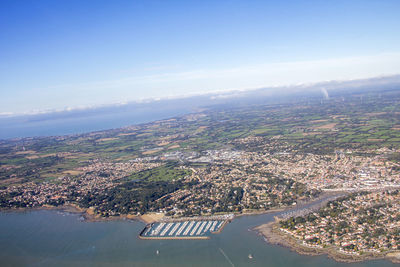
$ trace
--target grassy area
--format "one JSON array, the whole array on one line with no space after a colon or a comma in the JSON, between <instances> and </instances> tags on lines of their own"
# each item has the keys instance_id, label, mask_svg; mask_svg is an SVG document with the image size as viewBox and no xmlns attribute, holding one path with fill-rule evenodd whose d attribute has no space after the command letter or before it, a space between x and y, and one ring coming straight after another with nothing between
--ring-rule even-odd
<instances>
[{"instance_id":1,"label":"grassy area","mask_svg":"<svg viewBox=\"0 0 400 267\"><path fill-rule=\"evenodd\" d=\"M400 93L394 90L389 92L382 92L380 97L369 96L364 98L364 102L360 102L359 97L348 94L345 98L333 97L321 104L320 99L312 99L306 104L300 102L232 107L224 109L211 109L195 120L186 120L184 116L176 119L138 125L131 129L117 129L65 137L46 137L0 142L0 166L14 166L14 169L0 168L0 181L15 177L33 180L51 176L57 177L65 171L73 170L80 166L87 165L88 161L95 159L102 161L120 162L142 157L156 157L173 150L190 151L201 151L225 148L248 149L235 141L251 136L260 137L263 141L248 148L256 152L266 143L277 142L277 147L282 144L291 146L291 150L301 153L331 153L337 149L372 149L380 147L400 148L400 114L396 111L400 110ZM187 174L176 166L170 166L139 174L132 175L132 179L153 179L157 181L176 179Z\"/></svg>"},{"instance_id":2,"label":"grassy area","mask_svg":"<svg viewBox=\"0 0 400 267\"><path fill-rule=\"evenodd\" d=\"M145 180L150 181L169 181L178 180L186 176L191 175L191 171L187 169L182 169L176 166L178 165L174 163L168 163L168 164L158 167L152 169L146 170L139 172L133 174L128 177L129 180L134 180L141 181Z\"/></svg>"}]
</instances>

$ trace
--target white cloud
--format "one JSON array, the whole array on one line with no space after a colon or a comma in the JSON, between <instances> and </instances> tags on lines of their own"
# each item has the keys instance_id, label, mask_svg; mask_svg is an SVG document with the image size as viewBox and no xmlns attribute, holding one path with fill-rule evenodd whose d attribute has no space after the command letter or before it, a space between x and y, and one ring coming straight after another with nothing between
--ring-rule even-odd
<instances>
[{"instance_id":1,"label":"white cloud","mask_svg":"<svg viewBox=\"0 0 400 267\"><path fill-rule=\"evenodd\" d=\"M358 79L382 75L390 75L400 73L400 53L391 53L372 56L354 57L309 61L287 62L237 67L226 69L195 70L184 72L167 73L143 76L134 76L113 80L98 81L81 84L69 85L60 86L66 88L70 88L73 90L101 90L106 89L112 91L116 89L124 89L128 88L139 92L143 87L161 90L163 88L177 88L180 90L193 90L200 91L212 89L238 89L267 86L280 85L287 85L298 83L314 82L328 80ZM159 91L157 96L162 96L163 92Z\"/></svg>"},{"instance_id":2,"label":"white cloud","mask_svg":"<svg viewBox=\"0 0 400 267\"><path fill-rule=\"evenodd\" d=\"M372 56L352 57L307 61L272 63L256 65L235 67L223 69L208 69L192 70L184 72L173 72L141 76L129 76L118 79L96 81L77 84L69 84L54 86L43 90L39 89L31 90L20 102L19 106L24 107L24 101L32 103L36 99L40 99L40 109L59 109L64 106L78 107L93 105L97 106L102 104L121 103L159 97L173 97L181 95L192 95L218 91L235 90L242 90L254 88L311 83L333 80L361 79L383 75L392 75L400 73L400 53L388 53Z\"/></svg>"}]
</instances>

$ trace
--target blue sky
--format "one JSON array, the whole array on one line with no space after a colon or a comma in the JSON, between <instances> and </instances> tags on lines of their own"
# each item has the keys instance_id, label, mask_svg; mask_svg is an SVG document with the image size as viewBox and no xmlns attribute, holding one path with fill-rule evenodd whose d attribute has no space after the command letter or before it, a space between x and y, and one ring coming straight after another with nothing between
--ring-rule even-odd
<instances>
[{"instance_id":1,"label":"blue sky","mask_svg":"<svg viewBox=\"0 0 400 267\"><path fill-rule=\"evenodd\" d=\"M196 94L221 90L241 89L324 81L363 78L400 73L400 1L233 1L27 1L1 0L0 5L0 114L36 112L46 110L56 110L125 102L150 98Z\"/></svg>"}]
</instances>

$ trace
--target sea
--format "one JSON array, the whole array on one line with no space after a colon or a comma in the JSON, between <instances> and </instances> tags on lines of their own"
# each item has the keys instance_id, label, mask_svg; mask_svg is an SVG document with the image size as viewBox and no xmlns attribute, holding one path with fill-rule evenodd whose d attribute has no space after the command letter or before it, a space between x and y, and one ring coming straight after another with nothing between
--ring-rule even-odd
<instances>
[{"instance_id":1,"label":"sea","mask_svg":"<svg viewBox=\"0 0 400 267\"><path fill-rule=\"evenodd\" d=\"M144 108L129 108L115 107L106 111L97 109L93 110L54 113L29 115L6 117L0 117L0 139L7 139L42 136L52 136L78 134L117 128L160 120L183 115L196 111L189 107L173 106L175 107L146 107Z\"/></svg>"},{"instance_id":2,"label":"sea","mask_svg":"<svg viewBox=\"0 0 400 267\"><path fill-rule=\"evenodd\" d=\"M301 255L287 248L267 243L264 238L251 228L273 220L274 213L258 215L252 215L236 217L233 221L225 226L221 233L212 235L209 240L141 240L137 236L146 224L139 221L126 220L95 222L85 221L81 215L53 210L35 210L22 212L0 212L0 266L7 266L219 266L279 266L314 267L347 266L356 267L361 266L376 267L399 266L387 260L375 260L356 263L339 263L325 255L315 256Z\"/></svg>"},{"instance_id":3,"label":"sea","mask_svg":"<svg viewBox=\"0 0 400 267\"><path fill-rule=\"evenodd\" d=\"M0 266L229 266L313 266L317 267L344 266L369 266L383 267L396 265L386 260L377 260L351 264L339 263L325 256L310 256L300 255L287 248L269 244L257 232L251 231L253 227L272 221L275 214L268 214L237 217L218 234L212 235L211 239L205 240L140 240L138 235L145 225L141 222L128 220L93 222L84 221L82 215L53 210L32 210L21 212L0 212ZM14 117L4 117L0 119L0 139L25 137L73 134L119 127L177 116L196 111L193 105L169 102L163 106L156 104L127 106L108 109L99 109L77 112L65 112L54 114L44 114ZM209 99L203 99L205 104L209 103Z\"/></svg>"}]
</instances>

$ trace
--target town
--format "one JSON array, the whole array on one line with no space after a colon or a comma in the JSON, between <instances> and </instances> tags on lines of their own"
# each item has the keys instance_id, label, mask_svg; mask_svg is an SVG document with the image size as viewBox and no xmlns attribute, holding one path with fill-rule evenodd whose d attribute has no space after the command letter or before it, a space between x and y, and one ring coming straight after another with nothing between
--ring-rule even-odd
<instances>
[{"instance_id":1,"label":"town","mask_svg":"<svg viewBox=\"0 0 400 267\"><path fill-rule=\"evenodd\" d=\"M280 221L280 229L284 234L296 239L301 244L308 247L321 249L328 248L332 248L341 253L349 255L363 255L369 253L387 253L399 250L400 246L400 192L397 188L396 190L386 190L375 192L364 192L354 193L348 196L330 202L324 207L317 211L304 216L292 217L288 219Z\"/></svg>"},{"instance_id":2,"label":"town","mask_svg":"<svg viewBox=\"0 0 400 267\"><path fill-rule=\"evenodd\" d=\"M83 199L90 193L91 202L85 203L86 207L91 207L104 216L116 215L132 212L139 215L148 211L165 213L170 216L183 216L212 214L220 212L237 212L257 210L266 210L277 207L294 205L299 201L304 201L317 196L323 191L358 191L390 188L398 186L400 179L397 163L385 161L385 154L399 153L397 151L381 150L379 156L369 157L356 156L351 153L336 153L332 155L315 155L311 154L301 155L284 152L273 153L215 150L202 153L183 153L179 152L167 153L158 157L137 158L126 163L113 163L94 160L88 166L75 169L78 178L73 179L68 175L63 175L54 181L39 183L32 182L10 186L1 190L3 207L35 207L43 205L61 205L67 203L82 203ZM155 199L146 206L134 206L118 211L114 205L107 209L111 201L91 205L102 193L122 185L132 173L139 173L159 167L163 167L171 170L180 169L186 170L184 177L178 175L171 177L182 182L182 186ZM180 163L170 164L171 159L180 159ZM183 186L190 183L194 186Z\"/></svg>"},{"instance_id":3,"label":"town","mask_svg":"<svg viewBox=\"0 0 400 267\"><path fill-rule=\"evenodd\" d=\"M233 108L229 110L204 110L198 113L117 129L67 136L27 138L0 141L0 207L4 210L72 206L98 219L123 217L136 218L154 213L170 219L243 213L248 214L292 207L306 203L326 194L345 194L344 198L331 201L328 205L281 221L281 232L300 241L305 245L319 247L334 246L345 253L358 253L396 250L398 246L398 212L400 176L400 116L398 112L400 96L395 92L389 91L360 102L359 95L348 94L335 96L324 102L312 97L306 101ZM211 224L201 223L208 230L198 233L203 234L211 229ZM341 228L337 230L334 225L339 219ZM171 224L166 232L176 228Z\"/></svg>"}]
</instances>

